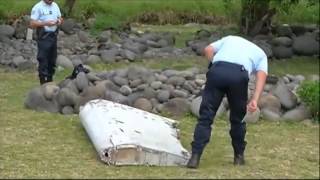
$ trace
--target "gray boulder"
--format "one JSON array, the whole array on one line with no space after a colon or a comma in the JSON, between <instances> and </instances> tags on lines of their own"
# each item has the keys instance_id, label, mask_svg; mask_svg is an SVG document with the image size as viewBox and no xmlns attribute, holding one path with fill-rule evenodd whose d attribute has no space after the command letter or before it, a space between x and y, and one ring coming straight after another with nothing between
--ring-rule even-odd
<instances>
[{"instance_id":1,"label":"gray boulder","mask_svg":"<svg viewBox=\"0 0 320 180\"><path fill-rule=\"evenodd\" d=\"M293 40L291 38L285 37L277 37L273 39L272 40L272 44L275 46L282 46L289 47L293 44Z\"/></svg>"},{"instance_id":2,"label":"gray boulder","mask_svg":"<svg viewBox=\"0 0 320 180\"><path fill-rule=\"evenodd\" d=\"M12 63L13 67L18 69L20 70L24 70L32 68L35 65L30 61L29 61L22 56L17 56L13 58Z\"/></svg>"},{"instance_id":3,"label":"gray boulder","mask_svg":"<svg viewBox=\"0 0 320 180\"><path fill-rule=\"evenodd\" d=\"M271 94L266 94L268 95L262 95L259 100L258 103L258 107L261 109L267 109L271 111L276 113L280 113L281 108L281 104L279 99L275 96Z\"/></svg>"},{"instance_id":4,"label":"gray boulder","mask_svg":"<svg viewBox=\"0 0 320 180\"><path fill-rule=\"evenodd\" d=\"M127 96L132 93L132 89L127 85L123 85L122 87L121 85L120 91L123 95Z\"/></svg>"},{"instance_id":5,"label":"gray boulder","mask_svg":"<svg viewBox=\"0 0 320 180\"><path fill-rule=\"evenodd\" d=\"M31 109L38 111L46 111L50 112L55 113L59 112L59 106L57 102L55 101L51 101L46 99L40 87L37 87L29 91L25 100L24 104L26 108Z\"/></svg>"},{"instance_id":6,"label":"gray boulder","mask_svg":"<svg viewBox=\"0 0 320 180\"><path fill-rule=\"evenodd\" d=\"M319 53L319 42L317 42L313 36L308 34L304 34L306 35L300 36L294 39L293 46L293 50L296 54L301 55L311 56L312 55L318 55Z\"/></svg>"},{"instance_id":7,"label":"gray boulder","mask_svg":"<svg viewBox=\"0 0 320 180\"><path fill-rule=\"evenodd\" d=\"M170 78L168 77L176 76L180 73L178 72L180 71L169 69L162 71L162 75L163 75L165 76L161 78L163 79L165 77Z\"/></svg>"},{"instance_id":8,"label":"gray boulder","mask_svg":"<svg viewBox=\"0 0 320 180\"><path fill-rule=\"evenodd\" d=\"M175 98L171 99L167 102L163 104L162 112L167 113L170 115L172 115L174 117L180 117L184 115L188 112L189 112L190 108L190 104L189 103L186 99L182 98Z\"/></svg>"},{"instance_id":9,"label":"gray boulder","mask_svg":"<svg viewBox=\"0 0 320 180\"><path fill-rule=\"evenodd\" d=\"M90 72L86 74L87 78L90 82L101 81L102 79L98 77L95 73L91 72Z\"/></svg>"},{"instance_id":10,"label":"gray boulder","mask_svg":"<svg viewBox=\"0 0 320 180\"><path fill-rule=\"evenodd\" d=\"M194 81L185 81L185 82L182 87L184 89L188 91L193 94L194 94L195 90L196 92L197 86Z\"/></svg>"},{"instance_id":11,"label":"gray boulder","mask_svg":"<svg viewBox=\"0 0 320 180\"><path fill-rule=\"evenodd\" d=\"M89 37L89 34L86 32L80 30L80 31L77 32L77 35L80 41L84 43L87 43L91 41Z\"/></svg>"},{"instance_id":12,"label":"gray boulder","mask_svg":"<svg viewBox=\"0 0 320 180\"><path fill-rule=\"evenodd\" d=\"M271 110L268 108L263 108L261 111L262 118L265 120L272 121L280 121L281 117L279 113L275 113L277 112Z\"/></svg>"},{"instance_id":13,"label":"gray boulder","mask_svg":"<svg viewBox=\"0 0 320 180\"><path fill-rule=\"evenodd\" d=\"M293 55L293 51L291 47L281 46L273 46L272 49L273 54L275 58L281 59L286 58L291 58Z\"/></svg>"},{"instance_id":14,"label":"gray boulder","mask_svg":"<svg viewBox=\"0 0 320 180\"><path fill-rule=\"evenodd\" d=\"M65 115L69 115L74 113L74 108L70 106L64 106L61 111L61 113Z\"/></svg>"},{"instance_id":15,"label":"gray boulder","mask_svg":"<svg viewBox=\"0 0 320 180\"><path fill-rule=\"evenodd\" d=\"M128 78L129 80L142 79L142 81L146 83L150 83L154 81L155 81L155 77L152 72L143 67L134 66L130 66L128 69Z\"/></svg>"},{"instance_id":16,"label":"gray boulder","mask_svg":"<svg viewBox=\"0 0 320 180\"><path fill-rule=\"evenodd\" d=\"M64 87L67 88L73 92L77 95L79 94L79 91L76 84L76 80L75 79L73 80L67 81ZM62 88L61 86L60 89Z\"/></svg>"},{"instance_id":17,"label":"gray boulder","mask_svg":"<svg viewBox=\"0 0 320 180\"><path fill-rule=\"evenodd\" d=\"M173 97L187 98L188 97L188 93L185 91L176 89L174 90L173 90L171 94L172 94Z\"/></svg>"},{"instance_id":18,"label":"gray boulder","mask_svg":"<svg viewBox=\"0 0 320 180\"><path fill-rule=\"evenodd\" d=\"M61 25L60 28L64 33L69 34L73 34L74 32L73 28L77 25L76 24L74 20L72 19L65 19Z\"/></svg>"},{"instance_id":19,"label":"gray boulder","mask_svg":"<svg viewBox=\"0 0 320 180\"><path fill-rule=\"evenodd\" d=\"M143 92L143 97L147 98L148 99L156 98L157 94L157 93L154 89L150 87L146 87Z\"/></svg>"},{"instance_id":20,"label":"gray boulder","mask_svg":"<svg viewBox=\"0 0 320 180\"><path fill-rule=\"evenodd\" d=\"M152 107L153 107L151 102L148 99L144 98L139 98L134 102L133 107L146 111L150 112L152 111Z\"/></svg>"},{"instance_id":21,"label":"gray boulder","mask_svg":"<svg viewBox=\"0 0 320 180\"><path fill-rule=\"evenodd\" d=\"M126 41L122 46L123 49L127 49L139 55L141 54L147 50L147 46L143 44L134 42Z\"/></svg>"},{"instance_id":22,"label":"gray boulder","mask_svg":"<svg viewBox=\"0 0 320 180\"><path fill-rule=\"evenodd\" d=\"M162 84L162 82L160 81L155 81L151 83L150 86L154 89L156 90L160 88Z\"/></svg>"},{"instance_id":23,"label":"gray boulder","mask_svg":"<svg viewBox=\"0 0 320 180\"><path fill-rule=\"evenodd\" d=\"M148 47L156 48L160 48L161 46L159 43L151 40L147 40L146 43L146 45L150 46Z\"/></svg>"},{"instance_id":24,"label":"gray boulder","mask_svg":"<svg viewBox=\"0 0 320 180\"><path fill-rule=\"evenodd\" d=\"M173 76L169 78L166 83L174 86L182 86L184 84L185 80L186 79L180 76Z\"/></svg>"},{"instance_id":25,"label":"gray boulder","mask_svg":"<svg viewBox=\"0 0 320 180\"><path fill-rule=\"evenodd\" d=\"M129 84L131 88L134 88L142 84L144 82L140 79L136 79L132 80L129 80Z\"/></svg>"},{"instance_id":26,"label":"gray boulder","mask_svg":"<svg viewBox=\"0 0 320 180\"><path fill-rule=\"evenodd\" d=\"M102 86L89 86L85 89L84 89L79 98L79 100L75 107L75 112L77 112L79 111L79 107L86 104L88 101L96 99L103 99L105 95L105 88Z\"/></svg>"},{"instance_id":27,"label":"gray boulder","mask_svg":"<svg viewBox=\"0 0 320 180\"><path fill-rule=\"evenodd\" d=\"M114 76L113 78L113 82L117 85L121 86L126 85L128 85L128 80L125 78L118 76Z\"/></svg>"},{"instance_id":28,"label":"gray boulder","mask_svg":"<svg viewBox=\"0 0 320 180\"><path fill-rule=\"evenodd\" d=\"M157 99L160 100L158 101L162 103L168 101L170 97L170 92L167 90L163 90L159 91L159 93L157 95Z\"/></svg>"},{"instance_id":29,"label":"gray boulder","mask_svg":"<svg viewBox=\"0 0 320 180\"><path fill-rule=\"evenodd\" d=\"M59 86L58 86L55 84L51 82L52 83L46 83L41 86L41 89L44 96L47 100L53 100L55 96L56 97L58 94L60 89Z\"/></svg>"},{"instance_id":30,"label":"gray boulder","mask_svg":"<svg viewBox=\"0 0 320 180\"><path fill-rule=\"evenodd\" d=\"M9 37L2 35L0 35L0 42L8 45L14 44L13 43L10 39Z\"/></svg>"},{"instance_id":31,"label":"gray boulder","mask_svg":"<svg viewBox=\"0 0 320 180\"><path fill-rule=\"evenodd\" d=\"M85 64L95 64L101 62L101 58L99 56L95 55L90 55L87 59L82 62Z\"/></svg>"},{"instance_id":32,"label":"gray boulder","mask_svg":"<svg viewBox=\"0 0 320 180\"><path fill-rule=\"evenodd\" d=\"M115 102L122 104L129 105L128 99L127 97L122 95L121 93L110 90L107 90L105 93L104 99Z\"/></svg>"},{"instance_id":33,"label":"gray boulder","mask_svg":"<svg viewBox=\"0 0 320 180\"><path fill-rule=\"evenodd\" d=\"M117 56L120 55L119 52L119 50L117 49L112 49L108 50L104 50L100 51L101 60L105 63L110 63L115 62Z\"/></svg>"},{"instance_id":34,"label":"gray boulder","mask_svg":"<svg viewBox=\"0 0 320 180\"><path fill-rule=\"evenodd\" d=\"M112 33L111 31L104 31L100 33L97 39L98 42L100 43L109 41L111 39Z\"/></svg>"},{"instance_id":35,"label":"gray boulder","mask_svg":"<svg viewBox=\"0 0 320 180\"><path fill-rule=\"evenodd\" d=\"M0 38L1 36L5 36L9 38L10 38L14 35L15 31L15 30L12 26L8 25L0 25Z\"/></svg>"},{"instance_id":36,"label":"gray boulder","mask_svg":"<svg viewBox=\"0 0 320 180\"><path fill-rule=\"evenodd\" d=\"M286 113L283 114L282 119L286 120L295 121L301 121L307 119L311 117L311 114L308 108L304 105L301 105L297 107L296 108L286 112Z\"/></svg>"},{"instance_id":37,"label":"gray boulder","mask_svg":"<svg viewBox=\"0 0 320 180\"><path fill-rule=\"evenodd\" d=\"M119 92L121 91L119 91L120 87L114 84L112 81L108 80L104 80L102 81L98 81L96 84L96 86L102 86L100 87L106 89L104 90L109 90Z\"/></svg>"},{"instance_id":38,"label":"gray boulder","mask_svg":"<svg viewBox=\"0 0 320 180\"><path fill-rule=\"evenodd\" d=\"M88 101L91 100L101 98L103 98L105 94L106 88L106 87L101 84L100 84L93 86L89 86L83 90L83 92L81 94L82 97L86 97Z\"/></svg>"},{"instance_id":39,"label":"gray boulder","mask_svg":"<svg viewBox=\"0 0 320 180\"><path fill-rule=\"evenodd\" d=\"M75 80L75 84L77 88L80 92L82 91L89 86L89 81L86 75L86 73L82 72L80 72L77 76Z\"/></svg>"},{"instance_id":40,"label":"gray boulder","mask_svg":"<svg viewBox=\"0 0 320 180\"><path fill-rule=\"evenodd\" d=\"M69 89L67 88L61 88L59 92L56 98L56 99L60 106L73 106L77 104L78 104L79 98L79 96Z\"/></svg>"},{"instance_id":41,"label":"gray boulder","mask_svg":"<svg viewBox=\"0 0 320 180\"><path fill-rule=\"evenodd\" d=\"M57 65L59 65L63 67L63 68L72 69L73 69L73 64L71 60L65 56L63 55L58 55L57 60Z\"/></svg>"},{"instance_id":42,"label":"gray boulder","mask_svg":"<svg viewBox=\"0 0 320 180\"><path fill-rule=\"evenodd\" d=\"M128 59L130 61L134 61L137 57L137 55L133 52L127 49L123 49L125 50L122 50L121 49L120 54L124 59Z\"/></svg>"},{"instance_id":43,"label":"gray boulder","mask_svg":"<svg viewBox=\"0 0 320 180\"><path fill-rule=\"evenodd\" d=\"M295 94L291 91L290 90L283 82L279 81L274 90L272 91L275 96L279 98L281 105L287 109L291 109L295 107L297 104L297 98Z\"/></svg>"}]
</instances>

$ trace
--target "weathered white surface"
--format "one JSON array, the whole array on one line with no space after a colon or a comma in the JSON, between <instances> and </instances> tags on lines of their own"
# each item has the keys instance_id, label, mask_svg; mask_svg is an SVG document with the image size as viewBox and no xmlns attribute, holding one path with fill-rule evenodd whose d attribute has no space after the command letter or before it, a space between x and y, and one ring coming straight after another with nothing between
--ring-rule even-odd
<instances>
[{"instance_id":1,"label":"weathered white surface","mask_svg":"<svg viewBox=\"0 0 320 180\"><path fill-rule=\"evenodd\" d=\"M174 120L163 117L138 109L128 106L105 100L91 100L84 106L80 108L80 113L79 113L82 124L84 127L99 155L101 160L109 164L118 165L153 165L166 166L185 165L190 155L187 150L183 148L178 138L178 131L175 127L175 122Z\"/></svg>"},{"instance_id":2,"label":"weathered white surface","mask_svg":"<svg viewBox=\"0 0 320 180\"><path fill-rule=\"evenodd\" d=\"M32 40L33 30L29 28L28 27L27 32L26 40Z\"/></svg>"}]
</instances>

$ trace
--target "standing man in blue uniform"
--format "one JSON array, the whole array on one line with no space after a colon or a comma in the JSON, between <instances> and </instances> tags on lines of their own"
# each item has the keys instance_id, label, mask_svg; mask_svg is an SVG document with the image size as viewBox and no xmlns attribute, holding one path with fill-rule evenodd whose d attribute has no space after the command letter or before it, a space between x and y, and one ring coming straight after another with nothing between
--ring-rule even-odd
<instances>
[{"instance_id":1,"label":"standing man in blue uniform","mask_svg":"<svg viewBox=\"0 0 320 180\"><path fill-rule=\"evenodd\" d=\"M53 76L55 72L56 61L57 57L57 44L58 26L62 23L63 19L62 19L60 10L57 4L51 0L42 0L36 4L32 9L31 14L31 20L30 25L32 28L36 28L37 32L37 38L38 50L37 59L39 64L38 69L38 73L41 85L47 82L51 82L53 80Z\"/></svg>"},{"instance_id":2,"label":"standing man in blue uniform","mask_svg":"<svg viewBox=\"0 0 320 180\"><path fill-rule=\"evenodd\" d=\"M212 128L211 128L216 112L220 105L224 95L226 94L230 109L230 118L231 128L229 132L232 140L232 145L234 152L234 165L241 165L245 164L244 157L244 152L246 144L245 138L246 130L246 122L242 121L247 111L252 112L256 111L258 100L263 90L267 75L268 66L267 61L267 57L263 50L251 42L241 37L235 36L227 36L207 46L204 51L206 57L210 62L205 88L202 95L202 100L199 112L200 116L196 125L194 133L193 142L191 143L192 149L192 155L187 165L188 168L198 168L201 156L206 145L209 142ZM256 74L256 82L254 95L247 105L248 93L248 86L249 76L252 72Z\"/></svg>"}]
</instances>

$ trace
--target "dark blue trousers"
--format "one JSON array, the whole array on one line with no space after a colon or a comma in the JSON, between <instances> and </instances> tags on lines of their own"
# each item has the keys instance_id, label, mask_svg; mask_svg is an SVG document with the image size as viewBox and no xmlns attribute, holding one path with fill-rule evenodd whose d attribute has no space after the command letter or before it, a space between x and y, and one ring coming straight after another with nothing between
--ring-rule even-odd
<instances>
[{"instance_id":1,"label":"dark blue trousers","mask_svg":"<svg viewBox=\"0 0 320 180\"><path fill-rule=\"evenodd\" d=\"M54 32L50 33L44 33L39 37L37 42L38 46L38 50L37 59L39 64L38 69L39 78L47 78L51 79L55 72L56 63L57 55L57 34Z\"/></svg>"},{"instance_id":2,"label":"dark blue trousers","mask_svg":"<svg viewBox=\"0 0 320 180\"><path fill-rule=\"evenodd\" d=\"M202 100L199 112L200 116L196 125L194 133L194 139L192 143L192 153L196 153L201 155L206 145L210 139L212 129L211 126L215 116L225 94L227 97L230 109L230 120L231 128L229 132L232 139L232 144L235 154L243 154L246 144L245 140L246 128L246 122L241 122L246 113L246 107L248 95L248 73L243 66L237 64L225 62L215 62L209 69L206 75L207 79L205 87L202 96Z\"/></svg>"}]
</instances>

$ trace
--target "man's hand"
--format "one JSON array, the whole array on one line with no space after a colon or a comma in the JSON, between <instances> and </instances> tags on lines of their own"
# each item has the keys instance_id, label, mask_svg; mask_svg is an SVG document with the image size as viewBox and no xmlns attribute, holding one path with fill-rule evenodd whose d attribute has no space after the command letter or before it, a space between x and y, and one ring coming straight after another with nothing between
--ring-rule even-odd
<instances>
[{"instance_id":1,"label":"man's hand","mask_svg":"<svg viewBox=\"0 0 320 180\"><path fill-rule=\"evenodd\" d=\"M58 24L58 21L56 20L50 20L45 22L44 21L44 26L54 26Z\"/></svg>"},{"instance_id":2,"label":"man's hand","mask_svg":"<svg viewBox=\"0 0 320 180\"><path fill-rule=\"evenodd\" d=\"M63 22L63 18L61 16L59 19L58 17L57 24L58 25L60 26Z\"/></svg>"},{"instance_id":3,"label":"man's hand","mask_svg":"<svg viewBox=\"0 0 320 180\"><path fill-rule=\"evenodd\" d=\"M247 105L247 111L251 112L255 112L256 111L258 107L257 102L256 100L251 100Z\"/></svg>"}]
</instances>

